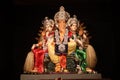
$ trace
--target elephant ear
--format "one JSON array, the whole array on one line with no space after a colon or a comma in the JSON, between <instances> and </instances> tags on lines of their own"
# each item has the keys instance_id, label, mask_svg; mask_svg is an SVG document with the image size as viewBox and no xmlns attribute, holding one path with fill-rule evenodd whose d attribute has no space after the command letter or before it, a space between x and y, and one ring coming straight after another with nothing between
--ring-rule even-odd
<instances>
[{"instance_id":1,"label":"elephant ear","mask_svg":"<svg viewBox=\"0 0 120 80\"><path fill-rule=\"evenodd\" d=\"M89 46L86 48L87 57L86 60L89 68L94 69L97 63L97 58L96 53L94 49L91 45L87 45Z\"/></svg>"}]
</instances>

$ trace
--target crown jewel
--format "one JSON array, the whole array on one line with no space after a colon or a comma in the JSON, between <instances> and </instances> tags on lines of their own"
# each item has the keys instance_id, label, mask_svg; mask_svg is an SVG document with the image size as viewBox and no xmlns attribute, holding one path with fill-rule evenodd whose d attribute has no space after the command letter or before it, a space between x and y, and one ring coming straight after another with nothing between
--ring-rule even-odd
<instances>
[{"instance_id":1,"label":"crown jewel","mask_svg":"<svg viewBox=\"0 0 120 80\"><path fill-rule=\"evenodd\" d=\"M54 21L53 20L48 18L49 17L45 17L45 18L42 23L44 27L52 26L53 28L54 24Z\"/></svg>"},{"instance_id":2,"label":"crown jewel","mask_svg":"<svg viewBox=\"0 0 120 80\"><path fill-rule=\"evenodd\" d=\"M55 21L62 20L66 20L66 21L70 18L70 14L67 12L66 12L64 7L62 5L59 10L55 15L54 18Z\"/></svg>"},{"instance_id":3,"label":"crown jewel","mask_svg":"<svg viewBox=\"0 0 120 80\"><path fill-rule=\"evenodd\" d=\"M77 16L75 15L73 15L73 18L69 18L68 22L67 23L68 26L70 26L74 24L77 24L77 27L79 25L79 21L77 20Z\"/></svg>"}]
</instances>

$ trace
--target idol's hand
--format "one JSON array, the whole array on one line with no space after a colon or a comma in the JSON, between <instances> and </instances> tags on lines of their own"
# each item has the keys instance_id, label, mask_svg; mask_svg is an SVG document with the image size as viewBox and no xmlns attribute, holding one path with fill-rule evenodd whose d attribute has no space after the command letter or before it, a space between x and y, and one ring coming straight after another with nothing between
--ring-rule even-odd
<instances>
[{"instance_id":1,"label":"idol's hand","mask_svg":"<svg viewBox=\"0 0 120 80\"><path fill-rule=\"evenodd\" d=\"M74 42L74 39L70 38L70 40L69 38L70 42Z\"/></svg>"},{"instance_id":2,"label":"idol's hand","mask_svg":"<svg viewBox=\"0 0 120 80\"><path fill-rule=\"evenodd\" d=\"M81 40L77 39L76 38L76 42L82 47L83 47L83 42Z\"/></svg>"},{"instance_id":3,"label":"idol's hand","mask_svg":"<svg viewBox=\"0 0 120 80\"><path fill-rule=\"evenodd\" d=\"M32 50L36 47L38 46L35 44L33 44L31 48Z\"/></svg>"}]
</instances>

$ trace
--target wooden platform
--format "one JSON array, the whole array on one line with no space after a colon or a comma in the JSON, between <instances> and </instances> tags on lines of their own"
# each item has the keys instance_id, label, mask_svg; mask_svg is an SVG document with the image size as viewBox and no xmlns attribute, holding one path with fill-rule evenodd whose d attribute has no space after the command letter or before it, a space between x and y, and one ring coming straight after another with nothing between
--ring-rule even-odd
<instances>
[{"instance_id":1,"label":"wooden platform","mask_svg":"<svg viewBox=\"0 0 120 80\"><path fill-rule=\"evenodd\" d=\"M20 76L20 80L56 80L56 78L62 78L62 80L85 80L89 79L90 80L90 79L94 80L92 79L97 80L98 80L102 79L102 75L99 73L95 74L21 74Z\"/></svg>"}]
</instances>

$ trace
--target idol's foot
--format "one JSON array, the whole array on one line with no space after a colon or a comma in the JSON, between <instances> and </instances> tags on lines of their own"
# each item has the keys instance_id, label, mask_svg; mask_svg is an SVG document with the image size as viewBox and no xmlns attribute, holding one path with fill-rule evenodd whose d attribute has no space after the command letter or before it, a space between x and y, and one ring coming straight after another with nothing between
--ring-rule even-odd
<instances>
[{"instance_id":1,"label":"idol's foot","mask_svg":"<svg viewBox=\"0 0 120 80\"><path fill-rule=\"evenodd\" d=\"M65 73L69 73L69 71L65 68L61 68L61 72Z\"/></svg>"},{"instance_id":2,"label":"idol's foot","mask_svg":"<svg viewBox=\"0 0 120 80\"><path fill-rule=\"evenodd\" d=\"M79 69L77 73L79 74L83 74L84 73L80 70Z\"/></svg>"},{"instance_id":3,"label":"idol's foot","mask_svg":"<svg viewBox=\"0 0 120 80\"><path fill-rule=\"evenodd\" d=\"M38 72L37 68L33 68L35 69L31 70L32 73L37 73Z\"/></svg>"},{"instance_id":4,"label":"idol's foot","mask_svg":"<svg viewBox=\"0 0 120 80\"><path fill-rule=\"evenodd\" d=\"M77 73L79 74L83 74L82 70L81 69L80 65L77 65L76 70L77 68Z\"/></svg>"},{"instance_id":5,"label":"idol's foot","mask_svg":"<svg viewBox=\"0 0 120 80\"><path fill-rule=\"evenodd\" d=\"M57 63L55 68L55 72L61 72L61 67L59 63Z\"/></svg>"},{"instance_id":6,"label":"idol's foot","mask_svg":"<svg viewBox=\"0 0 120 80\"><path fill-rule=\"evenodd\" d=\"M94 73L98 73L97 72L90 68L86 68L86 72L96 74Z\"/></svg>"}]
</instances>

